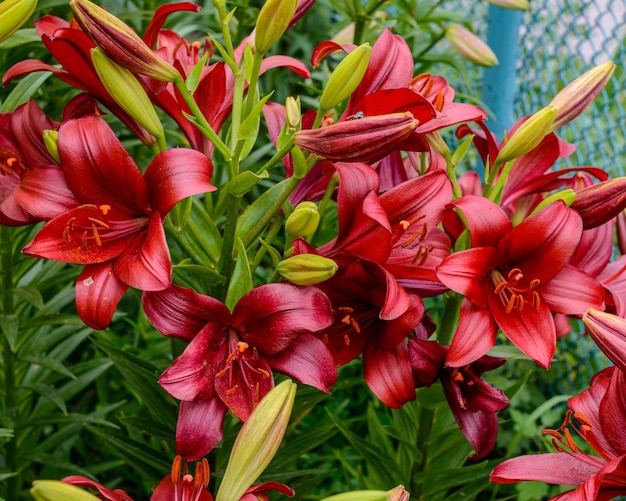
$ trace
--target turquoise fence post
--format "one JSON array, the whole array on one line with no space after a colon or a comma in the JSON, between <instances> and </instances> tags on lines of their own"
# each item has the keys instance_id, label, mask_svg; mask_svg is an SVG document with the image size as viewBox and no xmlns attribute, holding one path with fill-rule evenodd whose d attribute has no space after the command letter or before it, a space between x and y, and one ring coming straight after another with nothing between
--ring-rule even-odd
<instances>
[{"instance_id":1,"label":"turquoise fence post","mask_svg":"<svg viewBox=\"0 0 626 501\"><path fill-rule=\"evenodd\" d=\"M505 9L490 4L488 12L488 23L487 42L498 58L499 64L493 67L485 68L483 72L482 100L493 114L486 122L489 127L501 140L504 131L514 123L514 101L517 88L516 73L516 67L520 55L519 38L519 32L522 20L522 11Z\"/></svg>"}]
</instances>

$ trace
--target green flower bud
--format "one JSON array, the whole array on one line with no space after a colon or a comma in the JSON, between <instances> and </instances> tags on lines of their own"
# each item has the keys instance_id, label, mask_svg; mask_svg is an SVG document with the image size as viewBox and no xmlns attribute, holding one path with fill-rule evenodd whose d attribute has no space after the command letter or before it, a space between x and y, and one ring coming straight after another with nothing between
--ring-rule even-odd
<instances>
[{"instance_id":1,"label":"green flower bud","mask_svg":"<svg viewBox=\"0 0 626 501\"><path fill-rule=\"evenodd\" d=\"M609 61L593 68L577 78L561 90L554 98L550 104L557 109L557 114L550 130L555 131L575 118L593 101L602 90L615 71L616 65Z\"/></svg>"},{"instance_id":2,"label":"green flower bud","mask_svg":"<svg viewBox=\"0 0 626 501\"><path fill-rule=\"evenodd\" d=\"M322 93L320 100L320 108L323 112L329 110L346 99L357 87L361 81L364 75L368 65L371 53L371 48L368 43L364 43L345 56L332 73Z\"/></svg>"},{"instance_id":3,"label":"green flower bud","mask_svg":"<svg viewBox=\"0 0 626 501\"><path fill-rule=\"evenodd\" d=\"M97 497L76 486L56 480L35 480L30 492L35 501L100 501Z\"/></svg>"},{"instance_id":4,"label":"green flower bud","mask_svg":"<svg viewBox=\"0 0 626 501\"><path fill-rule=\"evenodd\" d=\"M43 136L44 144L48 152L54 159L57 163L61 163L57 145L58 139L58 130L43 130Z\"/></svg>"},{"instance_id":5,"label":"green flower bud","mask_svg":"<svg viewBox=\"0 0 626 501\"><path fill-rule=\"evenodd\" d=\"M98 47L113 61L134 73L144 75L165 82L172 82L181 77L179 72L170 64L156 54L137 34L134 30L118 18L101 7L87 0L70 0L70 6L77 22Z\"/></svg>"},{"instance_id":6,"label":"green flower bud","mask_svg":"<svg viewBox=\"0 0 626 501\"><path fill-rule=\"evenodd\" d=\"M156 137L162 137L164 133L163 127L146 92L135 76L127 69L112 61L98 48L92 48L91 53L92 61L96 72L103 85L115 101L132 117L151 134Z\"/></svg>"},{"instance_id":7,"label":"green flower bud","mask_svg":"<svg viewBox=\"0 0 626 501\"><path fill-rule=\"evenodd\" d=\"M386 492L389 494L389 501L409 501L410 497L410 493L406 491L403 485L400 485Z\"/></svg>"},{"instance_id":8,"label":"green flower bud","mask_svg":"<svg viewBox=\"0 0 626 501\"><path fill-rule=\"evenodd\" d=\"M30 17L33 13L37 5L37 0L5 0L0 3L0 42L5 40L17 31Z\"/></svg>"},{"instance_id":9,"label":"green flower bud","mask_svg":"<svg viewBox=\"0 0 626 501\"><path fill-rule=\"evenodd\" d=\"M379 491L369 490L365 491L364 490L360 491L355 491L343 493L324 498L320 501L389 501L390 497L388 493L384 491Z\"/></svg>"},{"instance_id":10,"label":"green flower bud","mask_svg":"<svg viewBox=\"0 0 626 501\"><path fill-rule=\"evenodd\" d=\"M286 119L288 124L291 129L299 128L301 119L301 115L300 102L299 97L297 100L290 96L286 100L285 110L286 112Z\"/></svg>"},{"instance_id":11,"label":"green flower bud","mask_svg":"<svg viewBox=\"0 0 626 501\"><path fill-rule=\"evenodd\" d=\"M528 10L529 6L528 0L487 0L487 2L496 6L507 9L516 10Z\"/></svg>"},{"instance_id":12,"label":"green flower bud","mask_svg":"<svg viewBox=\"0 0 626 501\"><path fill-rule=\"evenodd\" d=\"M278 273L291 283L298 285L312 285L320 283L329 279L336 273L338 266L333 260L322 256L311 254L299 254L288 258L278 263L277 268Z\"/></svg>"},{"instance_id":13,"label":"green flower bud","mask_svg":"<svg viewBox=\"0 0 626 501\"><path fill-rule=\"evenodd\" d=\"M448 40L452 48L464 58L469 61L479 65L488 67L498 65L498 60L495 54L487 44L472 32L460 25L452 24L445 29L445 36Z\"/></svg>"},{"instance_id":14,"label":"green flower bud","mask_svg":"<svg viewBox=\"0 0 626 501\"><path fill-rule=\"evenodd\" d=\"M448 146L438 131L434 131L425 134L425 138L433 149L438 153L443 156L448 156L450 152Z\"/></svg>"},{"instance_id":15,"label":"green flower bud","mask_svg":"<svg viewBox=\"0 0 626 501\"><path fill-rule=\"evenodd\" d=\"M288 27L295 13L297 4L297 0L267 0L260 11L256 22L255 47L257 52L262 54L268 51L281 37Z\"/></svg>"},{"instance_id":16,"label":"green flower bud","mask_svg":"<svg viewBox=\"0 0 626 501\"><path fill-rule=\"evenodd\" d=\"M524 122L515 132L502 149L498 155L497 161L503 163L515 158L517 158L533 150L543 139L550 131L558 109L550 105L535 113Z\"/></svg>"},{"instance_id":17,"label":"green flower bud","mask_svg":"<svg viewBox=\"0 0 626 501\"><path fill-rule=\"evenodd\" d=\"M287 218L285 227L287 234L293 237L307 237L313 235L317 229L320 220L320 216L317 205L312 202L306 201L298 204L291 215Z\"/></svg>"},{"instance_id":18,"label":"green flower bud","mask_svg":"<svg viewBox=\"0 0 626 501\"><path fill-rule=\"evenodd\" d=\"M240 499L245 492L261 474L273 458L280 445L286 430L295 398L297 385L290 380L285 380L267 393L261 400L241 429L236 439L222 480L215 501L230 501Z\"/></svg>"}]
</instances>

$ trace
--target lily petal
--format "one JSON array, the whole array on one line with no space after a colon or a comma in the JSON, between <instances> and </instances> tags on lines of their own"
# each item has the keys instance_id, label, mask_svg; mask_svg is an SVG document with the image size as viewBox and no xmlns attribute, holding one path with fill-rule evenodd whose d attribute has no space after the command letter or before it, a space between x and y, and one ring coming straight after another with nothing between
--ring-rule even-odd
<instances>
[{"instance_id":1,"label":"lily petal","mask_svg":"<svg viewBox=\"0 0 626 501\"><path fill-rule=\"evenodd\" d=\"M566 265L561 271L544 286L538 288L539 295L547 304L552 312L573 315L581 315L591 308L603 310L604 306L605 291L601 284L592 276L572 266Z\"/></svg>"},{"instance_id":2,"label":"lily petal","mask_svg":"<svg viewBox=\"0 0 626 501\"><path fill-rule=\"evenodd\" d=\"M187 461L197 460L212 451L222 438L223 434L223 420L227 409L220 399L216 397L208 401L200 400L189 402L185 401L181 402L176 432L176 440L177 454Z\"/></svg>"},{"instance_id":3,"label":"lily petal","mask_svg":"<svg viewBox=\"0 0 626 501\"><path fill-rule=\"evenodd\" d=\"M111 262L87 265L77 279L76 288L76 307L81 320L90 327L97 330L105 329L109 325L118 304L127 289L128 285L119 280L113 272Z\"/></svg>"},{"instance_id":4,"label":"lily petal","mask_svg":"<svg viewBox=\"0 0 626 501\"><path fill-rule=\"evenodd\" d=\"M461 305L459 324L453 338L446 360L447 365L453 367L461 367L477 360L488 352L495 344L497 330L497 326L489 310L476 307L468 300L464 299Z\"/></svg>"},{"instance_id":5,"label":"lily petal","mask_svg":"<svg viewBox=\"0 0 626 501\"><path fill-rule=\"evenodd\" d=\"M392 349L384 350L371 343L365 349L363 353L363 364L364 378L368 386L385 405L392 408L399 408L408 402L414 400L416 396L407 344L403 342L398 344Z\"/></svg>"}]
</instances>

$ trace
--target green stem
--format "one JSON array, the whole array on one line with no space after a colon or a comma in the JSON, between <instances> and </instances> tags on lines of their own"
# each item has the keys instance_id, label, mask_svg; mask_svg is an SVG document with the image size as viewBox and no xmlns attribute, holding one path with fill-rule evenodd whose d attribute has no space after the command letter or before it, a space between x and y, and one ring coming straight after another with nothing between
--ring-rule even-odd
<instances>
[{"instance_id":1,"label":"green stem","mask_svg":"<svg viewBox=\"0 0 626 501\"><path fill-rule=\"evenodd\" d=\"M176 86L190 110L197 123L198 128L207 139L211 142L227 161L230 161L231 154L229 149L219 137L208 122L202 112L199 108L195 100L186 87L182 77L175 80L174 84Z\"/></svg>"},{"instance_id":2,"label":"green stem","mask_svg":"<svg viewBox=\"0 0 626 501\"><path fill-rule=\"evenodd\" d=\"M421 460L417 466L417 471L423 472L427 469L430 458L428 449L431 442L430 438L432 432L434 417L434 410L428 408L422 405L419 420L416 448L422 451ZM421 499L422 485L421 483L412 487L412 493L416 499Z\"/></svg>"},{"instance_id":3,"label":"green stem","mask_svg":"<svg viewBox=\"0 0 626 501\"><path fill-rule=\"evenodd\" d=\"M274 164L278 163L285 156L289 153L294 146L294 138L292 135L279 150L274 154L270 160L269 160L257 170L256 174L260 174L274 166Z\"/></svg>"},{"instance_id":4,"label":"green stem","mask_svg":"<svg viewBox=\"0 0 626 501\"><path fill-rule=\"evenodd\" d=\"M4 427L15 430L17 418L16 391L16 378L14 364L14 353L8 338L5 334L2 341L3 354L5 397L4 407L5 413ZM13 278L12 274L13 264L13 256L12 233L9 227L2 226L2 273L2 288L3 292L2 311L4 315L14 315L13 286ZM8 478L6 484L6 494L9 499L19 491L20 482L18 473L17 452L17 438L15 432L7 442L5 448L5 455L6 469L10 472L16 472L15 476Z\"/></svg>"},{"instance_id":5,"label":"green stem","mask_svg":"<svg viewBox=\"0 0 626 501\"><path fill-rule=\"evenodd\" d=\"M245 103L244 112L244 116L248 116L256 103L256 97L258 85L258 81L260 70L261 64L263 60L263 54L255 53L253 61L253 65L250 77L249 86Z\"/></svg>"},{"instance_id":6,"label":"green stem","mask_svg":"<svg viewBox=\"0 0 626 501\"><path fill-rule=\"evenodd\" d=\"M440 324L437 330L437 341L443 345L449 345L452 339L453 335L459 316L460 307L463 296L453 292L451 292L444 296L445 302L444 310L442 314Z\"/></svg>"},{"instance_id":7,"label":"green stem","mask_svg":"<svg viewBox=\"0 0 626 501\"><path fill-rule=\"evenodd\" d=\"M233 103L231 115L230 142L230 150L235 153L238 142L239 127L240 127L242 120L243 100L245 85L245 76L239 71L235 76L234 80L233 97ZM236 153L232 155L230 163L230 173L231 179L237 175L239 168L239 154Z\"/></svg>"},{"instance_id":8,"label":"green stem","mask_svg":"<svg viewBox=\"0 0 626 501\"><path fill-rule=\"evenodd\" d=\"M282 225L284 218L280 216L275 218L270 227L264 239L267 245L271 245L274 239L282 227ZM267 251L265 246L261 245L257 251L255 255L251 266L251 270L256 270L259 266Z\"/></svg>"},{"instance_id":9,"label":"green stem","mask_svg":"<svg viewBox=\"0 0 626 501\"><path fill-rule=\"evenodd\" d=\"M220 257L218 268L219 273L227 279L218 298L223 301L226 297L229 285L233 264L233 250L235 241L237 221L240 209L240 199L229 193L225 202L226 208L226 222L224 228L224 232Z\"/></svg>"}]
</instances>

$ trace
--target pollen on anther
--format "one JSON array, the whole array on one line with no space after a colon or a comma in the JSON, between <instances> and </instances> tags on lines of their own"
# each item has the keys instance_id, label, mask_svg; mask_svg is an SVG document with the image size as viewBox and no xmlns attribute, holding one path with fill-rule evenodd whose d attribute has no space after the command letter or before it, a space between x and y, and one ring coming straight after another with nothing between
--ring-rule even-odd
<instances>
[{"instance_id":1,"label":"pollen on anther","mask_svg":"<svg viewBox=\"0 0 626 501\"><path fill-rule=\"evenodd\" d=\"M107 204L103 204L99 206L99 208L102 213L102 214L106 216L111 209L111 206Z\"/></svg>"},{"instance_id":2,"label":"pollen on anther","mask_svg":"<svg viewBox=\"0 0 626 501\"><path fill-rule=\"evenodd\" d=\"M234 385L234 386L226 391L226 395L230 396L231 395L235 393L238 390L239 386L240 385Z\"/></svg>"},{"instance_id":3,"label":"pollen on anther","mask_svg":"<svg viewBox=\"0 0 626 501\"><path fill-rule=\"evenodd\" d=\"M436 95L433 101L433 105L435 109L439 112L443 110L445 103L445 98L441 90L438 90Z\"/></svg>"},{"instance_id":4,"label":"pollen on anther","mask_svg":"<svg viewBox=\"0 0 626 501\"><path fill-rule=\"evenodd\" d=\"M350 338L346 333L343 338L345 347L350 345Z\"/></svg>"}]
</instances>

